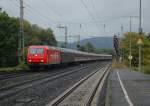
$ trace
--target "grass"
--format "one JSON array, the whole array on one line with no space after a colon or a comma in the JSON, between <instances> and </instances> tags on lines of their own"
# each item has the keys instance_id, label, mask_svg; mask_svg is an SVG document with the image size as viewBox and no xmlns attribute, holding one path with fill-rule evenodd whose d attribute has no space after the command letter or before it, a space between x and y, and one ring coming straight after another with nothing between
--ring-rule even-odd
<instances>
[{"instance_id":1,"label":"grass","mask_svg":"<svg viewBox=\"0 0 150 106\"><path fill-rule=\"evenodd\" d=\"M14 67L0 68L0 71L3 72L19 72L27 70L29 70L28 66L24 63L23 62L18 65L19 66Z\"/></svg>"},{"instance_id":2,"label":"grass","mask_svg":"<svg viewBox=\"0 0 150 106\"><path fill-rule=\"evenodd\" d=\"M142 67L140 72L147 74L150 74L150 66L147 65ZM133 70L135 71L139 71L138 67L134 67Z\"/></svg>"},{"instance_id":3,"label":"grass","mask_svg":"<svg viewBox=\"0 0 150 106\"><path fill-rule=\"evenodd\" d=\"M112 68L127 68L128 66L127 67L127 62L126 61L124 62L118 62L115 60L113 60L112 63ZM150 74L150 65L146 65L141 68L141 72L142 72L146 74ZM131 68L135 71L138 71L138 67L133 67Z\"/></svg>"},{"instance_id":4,"label":"grass","mask_svg":"<svg viewBox=\"0 0 150 106\"><path fill-rule=\"evenodd\" d=\"M141 68L141 72L148 74L150 74L150 66L146 65L148 66L144 66Z\"/></svg>"},{"instance_id":5,"label":"grass","mask_svg":"<svg viewBox=\"0 0 150 106\"><path fill-rule=\"evenodd\" d=\"M137 71L139 70L138 67L132 67L132 70Z\"/></svg>"},{"instance_id":6,"label":"grass","mask_svg":"<svg viewBox=\"0 0 150 106\"><path fill-rule=\"evenodd\" d=\"M125 68L126 67L123 62L119 62L115 60L113 60L112 63L112 68Z\"/></svg>"}]
</instances>

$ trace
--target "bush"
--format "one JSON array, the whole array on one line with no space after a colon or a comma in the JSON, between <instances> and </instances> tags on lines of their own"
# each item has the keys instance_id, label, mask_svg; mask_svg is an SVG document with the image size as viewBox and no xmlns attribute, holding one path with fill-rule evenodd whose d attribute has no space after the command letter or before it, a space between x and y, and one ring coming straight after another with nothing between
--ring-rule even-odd
<instances>
[{"instance_id":1,"label":"bush","mask_svg":"<svg viewBox=\"0 0 150 106\"><path fill-rule=\"evenodd\" d=\"M29 69L27 65L23 62L21 62L17 67L16 65L16 69L19 70L28 70Z\"/></svg>"},{"instance_id":2,"label":"bush","mask_svg":"<svg viewBox=\"0 0 150 106\"><path fill-rule=\"evenodd\" d=\"M0 68L0 71L5 72L19 72L29 70L28 66L23 62L21 62L18 66L14 67Z\"/></svg>"},{"instance_id":3,"label":"bush","mask_svg":"<svg viewBox=\"0 0 150 106\"><path fill-rule=\"evenodd\" d=\"M127 66L122 62L118 62L115 60L113 60L112 63L112 68L125 68Z\"/></svg>"},{"instance_id":4,"label":"bush","mask_svg":"<svg viewBox=\"0 0 150 106\"><path fill-rule=\"evenodd\" d=\"M132 70L137 71L139 70L138 67L132 67Z\"/></svg>"},{"instance_id":5,"label":"bush","mask_svg":"<svg viewBox=\"0 0 150 106\"><path fill-rule=\"evenodd\" d=\"M147 73L145 74L150 74L150 66L143 66L142 68L142 72Z\"/></svg>"}]
</instances>

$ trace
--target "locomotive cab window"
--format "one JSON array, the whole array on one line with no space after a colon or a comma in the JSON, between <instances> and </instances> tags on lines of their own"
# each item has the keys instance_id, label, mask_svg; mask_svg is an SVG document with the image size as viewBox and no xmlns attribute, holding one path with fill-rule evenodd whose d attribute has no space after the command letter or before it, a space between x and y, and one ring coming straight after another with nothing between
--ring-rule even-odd
<instances>
[{"instance_id":1,"label":"locomotive cab window","mask_svg":"<svg viewBox=\"0 0 150 106\"><path fill-rule=\"evenodd\" d=\"M44 50L42 49L44 48L30 48L30 54L42 54Z\"/></svg>"}]
</instances>

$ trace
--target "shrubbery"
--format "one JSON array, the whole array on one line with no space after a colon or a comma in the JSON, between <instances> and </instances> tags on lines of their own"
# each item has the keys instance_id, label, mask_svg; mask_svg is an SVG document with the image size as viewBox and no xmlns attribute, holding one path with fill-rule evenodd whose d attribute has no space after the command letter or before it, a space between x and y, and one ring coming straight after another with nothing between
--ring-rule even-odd
<instances>
[{"instance_id":1,"label":"shrubbery","mask_svg":"<svg viewBox=\"0 0 150 106\"><path fill-rule=\"evenodd\" d=\"M146 65L148 66L143 66L142 68L142 72L147 73L145 74L150 74L150 66Z\"/></svg>"},{"instance_id":2,"label":"shrubbery","mask_svg":"<svg viewBox=\"0 0 150 106\"><path fill-rule=\"evenodd\" d=\"M145 34L143 34L139 36L139 33L133 32L129 33L128 31L127 33L125 33L121 40L121 44L120 46L124 52L123 51L124 57L124 59L125 65L129 66L129 58L128 60L129 53L130 35L131 37L131 42L132 46L131 50L133 59L132 60L132 66L135 70L136 69L138 68L139 56L139 44L138 46L137 42L140 36L141 40L142 38L143 43L141 51L142 57L141 55L142 61L142 72L147 73L149 73L150 75L150 41Z\"/></svg>"}]
</instances>

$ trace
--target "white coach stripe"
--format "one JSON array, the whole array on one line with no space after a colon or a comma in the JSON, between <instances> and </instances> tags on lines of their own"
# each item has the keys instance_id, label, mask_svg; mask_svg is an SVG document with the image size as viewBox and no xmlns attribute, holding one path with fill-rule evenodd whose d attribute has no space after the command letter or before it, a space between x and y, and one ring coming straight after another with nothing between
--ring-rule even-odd
<instances>
[{"instance_id":1,"label":"white coach stripe","mask_svg":"<svg viewBox=\"0 0 150 106\"><path fill-rule=\"evenodd\" d=\"M130 99L124 86L122 82L118 71L117 70L118 79L119 81L124 94L127 102L128 102L129 106L134 106Z\"/></svg>"}]
</instances>

